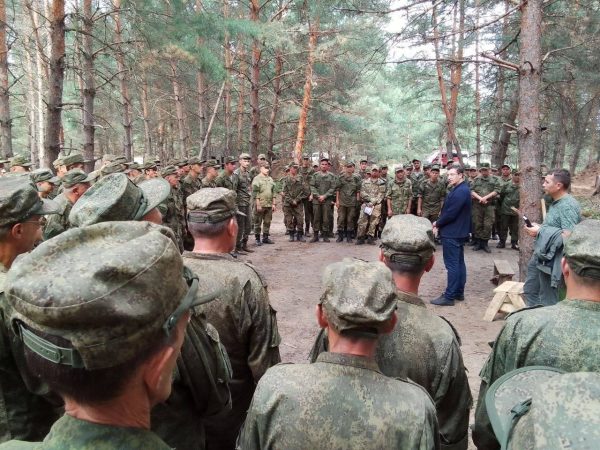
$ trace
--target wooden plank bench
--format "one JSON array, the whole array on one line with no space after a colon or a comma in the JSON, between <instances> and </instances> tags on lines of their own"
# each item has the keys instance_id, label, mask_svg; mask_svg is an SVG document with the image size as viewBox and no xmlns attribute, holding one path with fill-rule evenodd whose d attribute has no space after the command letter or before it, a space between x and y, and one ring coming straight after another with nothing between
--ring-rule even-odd
<instances>
[{"instance_id":1,"label":"wooden plank bench","mask_svg":"<svg viewBox=\"0 0 600 450\"><path fill-rule=\"evenodd\" d=\"M521 309L527 307L522 297L524 283L512 281L506 281L493 290L495 294L484 315L483 320L491 322L493 321L498 313L503 313L507 314Z\"/></svg>"},{"instance_id":2,"label":"wooden plank bench","mask_svg":"<svg viewBox=\"0 0 600 450\"><path fill-rule=\"evenodd\" d=\"M493 277L490 281L497 286L498 286L507 281L511 281L515 273L508 261L501 259L494 259L494 266Z\"/></svg>"}]
</instances>

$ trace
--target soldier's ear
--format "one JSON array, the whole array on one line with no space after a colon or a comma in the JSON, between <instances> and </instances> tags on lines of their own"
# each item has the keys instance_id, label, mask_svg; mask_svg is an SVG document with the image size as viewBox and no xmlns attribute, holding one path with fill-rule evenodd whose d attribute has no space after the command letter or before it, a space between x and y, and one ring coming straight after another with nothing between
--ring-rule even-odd
<instances>
[{"instance_id":1,"label":"soldier's ear","mask_svg":"<svg viewBox=\"0 0 600 450\"><path fill-rule=\"evenodd\" d=\"M317 304L316 307L315 311L317 320L317 322L320 328L327 328L329 325L328 321L324 312L321 304Z\"/></svg>"}]
</instances>

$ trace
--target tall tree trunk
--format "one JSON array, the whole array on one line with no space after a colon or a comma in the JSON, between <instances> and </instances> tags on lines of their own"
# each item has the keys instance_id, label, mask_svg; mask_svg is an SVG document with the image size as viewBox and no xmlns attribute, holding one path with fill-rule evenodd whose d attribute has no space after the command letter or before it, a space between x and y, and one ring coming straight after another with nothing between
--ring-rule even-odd
<instances>
[{"instance_id":1,"label":"tall tree trunk","mask_svg":"<svg viewBox=\"0 0 600 450\"><path fill-rule=\"evenodd\" d=\"M196 80L198 95L198 102L197 109L199 132L199 143L198 147L200 152L205 136L207 125L206 126L207 116L206 111L207 99L206 99L208 88L204 73L199 69L196 75ZM200 15L203 7L201 0L196 0L195 6L197 14ZM198 45L200 46L204 45L204 39L200 37L198 39ZM227 1L223 2L227 4Z\"/></svg>"},{"instance_id":2,"label":"tall tree trunk","mask_svg":"<svg viewBox=\"0 0 600 450\"><path fill-rule=\"evenodd\" d=\"M569 160L569 169L572 177L575 175L585 141L588 135L587 131L591 125L595 126L596 124L591 121L593 114L596 110L596 104L599 98L595 97L579 111L576 117L576 122L573 135L574 135L573 150L571 157Z\"/></svg>"},{"instance_id":3,"label":"tall tree trunk","mask_svg":"<svg viewBox=\"0 0 600 450\"><path fill-rule=\"evenodd\" d=\"M176 63L172 60L170 62L172 81L172 85L175 104L175 109L177 120L179 140L180 157L188 157L188 144L187 146L188 137L186 133L185 116L183 101L182 89L178 77Z\"/></svg>"},{"instance_id":4,"label":"tall tree trunk","mask_svg":"<svg viewBox=\"0 0 600 450\"><path fill-rule=\"evenodd\" d=\"M279 106L279 100L281 93L281 76L283 64L283 58L281 50L276 50L275 63L275 71L273 83L274 96L272 109L269 121L267 141L268 141L267 148L268 152L272 153L274 148L274 135Z\"/></svg>"},{"instance_id":5,"label":"tall tree trunk","mask_svg":"<svg viewBox=\"0 0 600 450\"><path fill-rule=\"evenodd\" d=\"M65 5L64 0L53 0L50 12L50 25L51 29L50 34L51 50L49 64L48 95L47 100L47 108L45 132L45 149L43 163L45 167L51 167L52 162L58 157L61 149L62 122L61 118L65 62Z\"/></svg>"},{"instance_id":6,"label":"tall tree trunk","mask_svg":"<svg viewBox=\"0 0 600 450\"><path fill-rule=\"evenodd\" d=\"M530 0L522 5L520 44L520 57L518 127L519 163L521 171L520 207L523 213L534 222L540 222L541 217L540 206L540 200L542 193L540 180L541 148L540 107L540 92L542 71L541 58L541 52L542 0ZM520 245L520 274L521 280L525 279L527 264L533 252L533 239L526 234L521 227L519 239Z\"/></svg>"},{"instance_id":7,"label":"tall tree trunk","mask_svg":"<svg viewBox=\"0 0 600 450\"><path fill-rule=\"evenodd\" d=\"M7 27L6 6L4 0L0 0L0 153L5 158L13 156L12 143L12 121L10 109L9 86L8 50L6 29Z\"/></svg>"},{"instance_id":8,"label":"tall tree trunk","mask_svg":"<svg viewBox=\"0 0 600 450\"><path fill-rule=\"evenodd\" d=\"M518 103L519 95L518 91L514 91L508 108L505 112L506 116L498 115L499 125L500 125L497 131L497 135L492 145L492 164L499 166L504 163L508 153L508 148L511 141L511 128L504 125L506 124L514 127L518 109Z\"/></svg>"},{"instance_id":9,"label":"tall tree trunk","mask_svg":"<svg viewBox=\"0 0 600 450\"><path fill-rule=\"evenodd\" d=\"M141 90L140 101L141 105L144 127L144 159L146 155L152 155L152 138L150 122L150 117L148 99L148 87L147 74L142 71Z\"/></svg>"},{"instance_id":10,"label":"tall tree trunk","mask_svg":"<svg viewBox=\"0 0 600 450\"><path fill-rule=\"evenodd\" d=\"M553 147L554 148L552 162L551 164L552 168L558 168L562 167L564 163L565 151L567 143L567 124L569 117L569 113L565 104L564 95L563 97L564 92L561 92L560 100L558 105L556 125L555 141Z\"/></svg>"},{"instance_id":11,"label":"tall tree trunk","mask_svg":"<svg viewBox=\"0 0 600 450\"><path fill-rule=\"evenodd\" d=\"M83 128L84 136L83 153L85 158L91 162L87 164L86 170L91 172L94 168L95 123L94 112L94 105L96 93L94 74L93 26L92 0L83 0L83 47L82 51L83 63Z\"/></svg>"},{"instance_id":12,"label":"tall tree trunk","mask_svg":"<svg viewBox=\"0 0 600 450\"><path fill-rule=\"evenodd\" d=\"M122 26L120 14L121 6L121 0L113 0L114 8L116 56L117 68L119 75L120 86L122 101L122 118L124 130L123 143L123 153L130 162L133 158L133 154L131 108L131 101L129 91L129 70L126 65L123 47Z\"/></svg>"},{"instance_id":13,"label":"tall tree trunk","mask_svg":"<svg viewBox=\"0 0 600 450\"><path fill-rule=\"evenodd\" d=\"M259 100L260 80L260 65L262 52L260 43L258 39L253 39L251 70L251 86L250 103L252 111L251 116L250 147L250 153L253 160L256 160L258 154L260 141L260 104ZM250 0L250 19L258 24L259 20L260 5L258 0Z\"/></svg>"},{"instance_id":14,"label":"tall tree trunk","mask_svg":"<svg viewBox=\"0 0 600 450\"><path fill-rule=\"evenodd\" d=\"M243 139L244 118L244 114L246 79L245 77L247 68L244 48L242 45L239 51L239 60L240 62L238 80L238 90L237 113L237 149L238 153L244 150Z\"/></svg>"},{"instance_id":15,"label":"tall tree trunk","mask_svg":"<svg viewBox=\"0 0 600 450\"><path fill-rule=\"evenodd\" d=\"M28 89L25 93L27 101L27 112L29 123L28 131L29 139L29 148L31 157L31 161L35 166L40 167L39 160L39 155L37 146L38 136L36 118L36 93L35 89L34 78L36 75L31 53L31 39L27 37L25 45L25 53L27 72L26 76Z\"/></svg>"},{"instance_id":16,"label":"tall tree trunk","mask_svg":"<svg viewBox=\"0 0 600 450\"><path fill-rule=\"evenodd\" d=\"M479 168L481 149L481 104L480 81L480 66L479 62L480 54L479 56L480 44L480 34L479 25L480 11L479 0L476 0L475 5L476 12L475 51L476 56L475 65L475 106L476 128L476 143L475 147L476 159Z\"/></svg>"},{"instance_id":17,"label":"tall tree trunk","mask_svg":"<svg viewBox=\"0 0 600 450\"><path fill-rule=\"evenodd\" d=\"M308 115L311 99L311 95L313 79L314 56L317 44L319 23L318 17L310 26L309 31L308 60L307 62L304 89L303 100L298 123L298 129L295 147L294 150L294 158L296 162L302 161L302 153L304 146Z\"/></svg>"},{"instance_id":18,"label":"tall tree trunk","mask_svg":"<svg viewBox=\"0 0 600 450\"><path fill-rule=\"evenodd\" d=\"M226 74L224 89L224 102L225 152L225 156L231 155L231 122L232 118L231 105L231 83L232 55L230 43L230 37L228 32L226 32L224 38L224 58ZM223 16L226 21L229 17L229 0L223 0Z\"/></svg>"}]
</instances>

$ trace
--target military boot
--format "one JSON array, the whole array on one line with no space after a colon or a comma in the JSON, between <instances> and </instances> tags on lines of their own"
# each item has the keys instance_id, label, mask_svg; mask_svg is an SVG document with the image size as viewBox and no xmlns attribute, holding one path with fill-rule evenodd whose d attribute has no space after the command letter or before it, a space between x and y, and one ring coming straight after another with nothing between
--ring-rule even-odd
<instances>
[{"instance_id":1,"label":"military boot","mask_svg":"<svg viewBox=\"0 0 600 450\"><path fill-rule=\"evenodd\" d=\"M312 243L319 242L319 235L318 231L314 231L314 234L311 240L309 241Z\"/></svg>"},{"instance_id":2,"label":"military boot","mask_svg":"<svg viewBox=\"0 0 600 450\"><path fill-rule=\"evenodd\" d=\"M505 248L505 242L500 241L496 246L496 248L503 249L501 248Z\"/></svg>"},{"instance_id":3,"label":"military boot","mask_svg":"<svg viewBox=\"0 0 600 450\"><path fill-rule=\"evenodd\" d=\"M310 230L310 226L307 226L304 234L307 237L311 237Z\"/></svg>"},{"instance_id":4,"label":"military boot","mask_svg":"<svg viewBox=\"0 0 600 450\"><path fill-rule=\"evenodd\" d=\"M361 245L365 244L365 238L363 237L358 237L355 245Z\"/></svg>"},{"instance_id":5,"label":"military boot","mask_svg":"<svg viewBox=\"0 0 600 450\"><path fill-rule=\"evenodd\" d=\"M294 230L288 230L287 233L289 234L289 238L288 241L290 242L294 242L295 238L295 234Z\"/></svg>"},{"instance_id":6,"label":"military boot","mask_svg":"<svg viewBox=\"0 0 600 450\"><path fill-rule=\"evenodd\" d=\"M268 234L263 234L262 244L274 244L274 241L270 240Z\"/></svg>"},{"instance_id":7,"label":"military boot","mask_svg":"<svg viewBox=\"0 0 600 450\"><path fill-rule=\"evenodd\" d=\"M368 236L367 239L367 244L371 245L375 245L376 241L375 237L371 236Z\"/></svg>"},{"instance_id":8,"label":"military boot","mask_svg":"<svg viewBox=\"0 0 600 450\"><path fill-rule=\"evenodd\" d=\"M306 242L306 240L303 235L303 233L301 230L297 232L297 235L296 240L299 242Z\"/></svg>"},{"instance_id":9,"label":"military boot","mask_svg":"<svg viewBox=\"0 0 600 450\"><path fill-rule=\"evenodd\" d=\"M353 241L353 232L347 231L346 234L346 242L348 243L352 243Z\"/></svg>"},{"instance_id":10,"label":"military boot","mask_svg":"<svg viewBox=\"0 0 600 450\"><path fill-rule=\"evenodd\" d=\"M326 243L330 242L329 238L329 234L331 233L326 232L322 232L322 238L323 242L327 242Z\"/></svg>"},{"instance_id":11,"label":"military boot","mask_svg":"<svg viewBox=\"0 0 600 450\"><path fill-rule=\"evenodd\" d=\"M343 242L345 233L344 231L338 231L338 236L336 240L336 244L337 243Z\"/></svg>"},{"instance_id":12,"label":"military boot","mask_svg":"<svg viewBox=\"0 0 600 450\"><path fill-rule=\"evenodd\" d=\"M513 242L512 244L511 242L511 249L516 250L520 250L519 246L518 245L518 244Z\"/></svg>"},{"instance_id":13,"label":"military boot","mask_svg":"<svg viewBox=\"0 0 600 450\"><path fill-rule=\"evenodd\" d=\"M480 247L480 249L489 254L490 252L491 254L491 250L488 245L488 241L486 240L481 240Z\"/></svg>"},{"instance_id":14,"label":"military boot","mask_svg":"<svg viewBox=\"0 0 600 450\"><path fill-rule=\"evenodd\" d=\"M249 253L253 253L254 251L255 250L251 250L248 246L248 242L247 239L245 239L242 241L242 245L241 248L244 252Z\"/></svg>"},{"instance_id":15,"label":"military boot","mask_svg":"<svg viewBox=\"0 0 600 450\"><path fill-rule=\"evenodd\" d=\"M481 243L481 239L475 238L474 237L473 251L477 251L482 250Z\"/></svg>"},{"instance_id":16,"label":"military boot","mask_svg":"<svg viewBox=\"0 0 600 450\"><path fill-rule=\"evenodd\" d=\"M255 237L256 241L256 245L259 246L263 245L262 244L260 237L260 234L256 234Z\"/></svg>"}]
</instances>

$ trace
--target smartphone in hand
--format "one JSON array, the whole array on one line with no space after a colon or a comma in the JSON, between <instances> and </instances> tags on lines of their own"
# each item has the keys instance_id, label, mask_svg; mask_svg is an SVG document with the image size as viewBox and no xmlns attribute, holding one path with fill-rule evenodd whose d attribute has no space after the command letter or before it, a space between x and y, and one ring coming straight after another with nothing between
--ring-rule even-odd
<instances>
[{"instance_id":1,"label":"smartphone in hand","mask_svg":"<svg viewBox=\"0 0 600 450\"><path fill-rule=\"evenodd\" d=\"M528 227L532 227L532 222L524 215L523 214L523 219L525 223L526 226Z\"/></svg>"}]
</instances>

